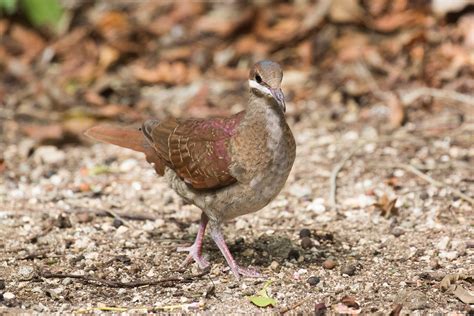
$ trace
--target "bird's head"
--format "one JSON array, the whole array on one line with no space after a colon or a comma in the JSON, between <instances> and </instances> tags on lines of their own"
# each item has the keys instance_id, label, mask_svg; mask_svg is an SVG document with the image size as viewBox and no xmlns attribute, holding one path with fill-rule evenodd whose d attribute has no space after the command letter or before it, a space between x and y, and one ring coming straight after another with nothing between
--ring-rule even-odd
<instances>
[{"instance_id":1,"label":"bird's head","mask_svg":"<svg viewBox=\"0 0 474 316\"><path fill-rule=\"evenodd\" d=\"M251 90L258 95L268 98L272 99L279 105L284 113L286 109L284 95L281 89L281 83L283 75L282 69L278 63L269 60L265 60L256 63L252 68L249 74L249 85Z\"/></svg>"}]
</instances>

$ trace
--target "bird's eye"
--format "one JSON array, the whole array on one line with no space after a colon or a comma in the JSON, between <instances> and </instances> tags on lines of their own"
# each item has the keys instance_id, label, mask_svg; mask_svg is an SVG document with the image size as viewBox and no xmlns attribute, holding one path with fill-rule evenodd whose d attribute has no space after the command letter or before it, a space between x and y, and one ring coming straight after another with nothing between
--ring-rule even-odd
<instances>
[{"instance_id":1,"label":"bird's eye","mask_svg":"<svg viewBox=\"0 0 474 316\"><path fill-rule=\"evenodd\" d=\"M261 76L257 74L255 77L255 79L257 83L261 83L262 81L262 80Z\"/></svg>"}]
</instances>

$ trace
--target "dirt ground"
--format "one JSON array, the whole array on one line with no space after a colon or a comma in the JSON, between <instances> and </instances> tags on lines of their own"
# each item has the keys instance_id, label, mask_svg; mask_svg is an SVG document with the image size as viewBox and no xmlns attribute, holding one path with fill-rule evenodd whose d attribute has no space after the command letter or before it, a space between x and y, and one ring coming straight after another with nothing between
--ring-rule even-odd
<instances>
[{"instance_id":1,"label":"dirt ground","mask_svg":"<svg viewBox=\"0 0 474 316\"><path fill-rule=\"evenodd\" d=\"M474 16L467 9L435 17L426 1L339 1L279 1L271 6L195 2L192 6L155 1L71 2L70 28L58 38L33 29L16 16L0 20L0 313L144 312L249 313L380 313L393 315L419 313L474 313L474 65L472 57ZM82 130L104 121L121 125L138 124L146 118L227 115L246 108L248 66L262 57L280 61L284 70L283 90L287 100L287 119L297 141L297 157L286 186L274 201L258 213L242 216L225 224L225 239L238 262L261 271L262 278L236 280L212 240L206 237L204 251L212 266L205 272L193 264L186 269L179 268L186 255L175 248L193 243L201 212L193 205L186 205L149 166L141 154L84 139ZM263 287L275 305L261 308L251 302L250 296L261 296Z\"/></svg>"},{"instance_id":2,"label":"dirt ground","mask_svg":"<svg viewBox=\"0 0 474 316\"><path fill-rule=\"evenodd\" d=\"M100 307L121 307L127 309L157 309L166 306L181 305L211 312L261 312L246 298L262 288L264 282L272 280L269 290L279 304L264 311L277 312L285 308L311 312L319 302L338 312L341 297L352 296L364 312L390 312L396 304L403 304L402 313L416 310L436 312L469 311L469 305L463 303L452 293L440 290L440 281L449 274L473 275L473 206L453 193L453 189L468 193L474 190L473 176L472 117L456 128L432 135L412 124L386 135L369 125L328 120L324 104L318 104L313 113L291 124L298 144L297 159L288 183L282 193L265 210L230 221L224 232L236 259L257 268L264 274L262 278L236 281L227 268L222 256L210 240L206 240L205 250L212 263L210 273L181 281L182 276L201 273L194 265L184 273L176 272L185 255L174 250L178 246L192 243L200 213L195 207L184 204L153 171L140 154L103 144L56 149L43 158L38 148L30 158L24 156L26 140L5 147L5 156L14 168L7 170L0 187L2 207L0 224L2 292L14 293L15 298L1 301L3 311L14 312L18 307L27 311L49 312L56 311L69 312ZM115 282L128 282L176 277L177 281L130 288L122 288L71 278L49 278L46 273L83 275ZM329 208L330 175L333 168L348 152L352 152L337 178L337 208ZM403 168L408 163L425 174L446 184L439 188ZM455 110L448 109L423 118L425 124L457 115ZM303 246L299 235L302 228L311 231L310 243ZM456 283L473 291L472 279ZM397 198L394 206L373 206L376 202L382 203ZM334 269L323 268L323 262L329 259L335 262ZM308 284L309 277L318 277L315 285ZM113 218L114 214L123 217L123 221ZM140 216L150 217L140 221Z\"/></svg>"}]
</instances>

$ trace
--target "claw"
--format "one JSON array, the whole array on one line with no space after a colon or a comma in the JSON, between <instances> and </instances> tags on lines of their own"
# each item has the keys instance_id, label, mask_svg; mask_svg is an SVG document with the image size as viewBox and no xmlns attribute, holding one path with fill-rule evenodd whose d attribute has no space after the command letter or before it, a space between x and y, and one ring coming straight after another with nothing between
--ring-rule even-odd
<instances>
[{"instance_id":1,"label":"claw","mask_svg":"<svg viewBox=\"0 0 474 316\"><path fill-rule=\"evenodd\" d=\"M187 247L181 247L177 248L178 253L179 252L188 252L188 255L184 261L182 262L181 267L183 268L189 265L194 260L198 265L201 269L205 269L209 266L209 262L204 258L200 252L201 249L197 248L196 243L191 246Z\"/></svg>"}]
</instances>

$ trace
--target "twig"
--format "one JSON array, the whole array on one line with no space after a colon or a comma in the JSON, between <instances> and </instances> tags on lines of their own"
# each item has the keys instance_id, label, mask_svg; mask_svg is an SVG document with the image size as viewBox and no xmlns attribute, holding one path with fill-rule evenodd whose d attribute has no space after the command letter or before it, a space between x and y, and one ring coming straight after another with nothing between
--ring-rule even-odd
<instances>
[{"instance_id":1,"label":"twig","mask_svg":"<svg viewBox=\"0 0 474 316\"><path fill-rule=\"evenodd\" d=\"M280 315L282 315L288 312L289 311L293 310L305 303L305 302L309 300L309 298L307 297L299 301L294 304L287 307L283 308L279 311Z\"/></svg>"},{"instance_id":2,"label":"twig","mask_svg":"<svg viewBox=\"0 0 474 316\"><path fill-rule=\"evenodd\" d=\"M103 210L107 213L112 217L119 220L126 226L130 228L134 228L134 226L117 213L115 211L109 210Z\"/></svg>"},{"instance_id":3,"label":"twig","mask_svg":"<svg viewBox=\"0 0 474 316\"><path fill-rule=\"evenodd\" d=\"M459 190L448 185L442 182L436 180L432 178L426 174L422 172L415 167L409 164L396 164L395 166L399 167L415 175L429 183L437 187L443 188L444 187L449 188L454 195L468 202L472 205L474 205L474 199L465 194Z\"/></svg>"},{"instance_id":4,"label":"twig","mask_svg":"<svg viewBox=\"0 0 474 316\"><path fill-rule=\"evenodd\" d=\"M445 99L467 104L474 105L474 97L469 95L460 93L452 90L442 89L438 89L423 87L420 88L416 88L411 90L402 90L400 94L402 102L406 105L412 104L415 100L424 95L429 96L436 98Z\"/></svg>"},{"instance_id":5,"label":"twig","mask_svg":"<svg viewBox=\"0 0 474 316\"><path fill-rule=\"evenodd\" d=\"M57 278L62 279L67 278L78 279L86 283L114 288L134 288L144 286L150 286L157 285L170 282L177 283L188 283L209 273L209 269L207 269L196 275L186 275L182 277L173 277L151 280L140 280L129 282L123 282L110 280L99 278L92 277L85 275L72 274L62 273L54 273L46 271L40 271L39 274L40 277L51 279L52 278Z\"/></svg>"},{"instance_id":6,"label":"twig","mask_svg":"<svg viewBox=\"0 0 474 316\"><path fill-rule=\"evenodd\" d=\"M343 157L339 163L335 165L331 173L330 178L330 191L329 202L331 207L336 207L337 205L336 195L337 187L337 177L339 172L341 171L345 164L359 148L361 144L355 146Z\"/></svg>"}]
</instances>

